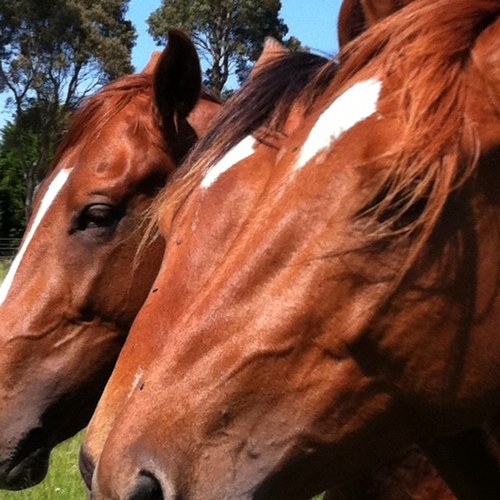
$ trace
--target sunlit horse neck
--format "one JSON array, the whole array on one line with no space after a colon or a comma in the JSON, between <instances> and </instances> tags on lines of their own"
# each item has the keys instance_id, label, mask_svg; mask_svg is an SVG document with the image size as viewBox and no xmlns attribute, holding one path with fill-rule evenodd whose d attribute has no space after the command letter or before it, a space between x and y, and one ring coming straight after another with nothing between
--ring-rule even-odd
<instances>
[{"instance_id":1,"label":"sunlit horse neck","mask_svg":"<svg viewBox=\"0 0 500 500\"><path fill-rule=\"evenodd\" d=\"M141 237L144 212L198 136L204 133L220 104L201 90L201 75L197 55L189 39L179 32L172 32L167 50L154 56L144 73L123 77L89 98L77 112L54 161L54 169L39 190L34 211L19 251L0 290L0 487L15 489L32 485L44 477L51 448L83 427L88 421L132 322L144 300L161 262L163 244L159 241L148 248L148 259L135 269L134 260Z\"/></svg>"},{"instance_id":2,"label":"sunlit horse neck","mask_svg":"<svg viewBox=\"0 0 500 500\"><path fill-rule=\"evenodd\" d=\"M335 481L344 481L408 444L471 426L500 411L500 299L498 288L500 269L500 179L498 173L500 142L500 3L496 0L420 0L370 30L341 55L342 67L315 100L312 108L272 155L270 145L245 135L212 165L213 151L200 155L191 176L172 185L161 214L163 228L169 231L168 249L152 292L138 316L91 426L105 426L107 438L93 479L96 498L131 498L144 491L162 491L167 498L305 498ZM105 404L119 393L122 397L111 432ZM168 203L175 200L173 224ZM329 73L323 68L317 82Z\"/></svg>"}]
</instances>

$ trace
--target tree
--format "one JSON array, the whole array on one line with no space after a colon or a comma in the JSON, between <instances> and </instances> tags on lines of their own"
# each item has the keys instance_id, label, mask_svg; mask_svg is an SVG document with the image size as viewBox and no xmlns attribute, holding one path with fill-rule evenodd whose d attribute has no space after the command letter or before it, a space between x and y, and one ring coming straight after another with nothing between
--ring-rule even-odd
<instances>
[{"instance_id":1,"label":"tree","mask_svg":"<svg viewBox=\"0 0 500 500\"><path fill-rule=\"evenodd\" d=\"M201 55L209 65L205 73L206 82L219 96L233 71L241 82L247 75L250 62L256 60L260 54L266 36L273 36L282 42L289 29L279 15L282 1L276 0L162 0L162 5L148 18L149 32L157 43L163 45L167 42L167 33L169 28L178 27L189 33ZM297 46L297 40L293 38L288 43Z\"/></svg>"},{"instance_id":2,"label":"tree","mask_svg":"<svg viewBox=\"0 0 500 500\"><path fill-rule=\"evenodd\" d=\"M111 79L131 71L131 52L135 39L135 31L131 23L124 18L129 0L0 0L0 89L9 93L9 104L13 110L18 131L29 121L35 121L39 129L28 128L37 135L39 151L35 160L22 159L22 140L18 144L26 185L26 213L30 213L35 186L46 174L55 140L62 131L68 114L83 97Z\"/></svg>"},{"instance_id":3,"label":"tree","mask_svg":"<svg viewBox=\"0 0 500 500\"><path fill-rule=\"evenodd\" d=\"M23 153L28 161L34 161L36 157L38 148L36 138L33 134L28 134L19 130L14 123L8 122L3 129L1 133L0 152L0 238L11 238L20 237L24 231L25 223L24 203L25 197L25 187L24 178L17 149L19 143L23 144ZM21 132L23 137L18 137Z\"/></svg>"}]
</instances>

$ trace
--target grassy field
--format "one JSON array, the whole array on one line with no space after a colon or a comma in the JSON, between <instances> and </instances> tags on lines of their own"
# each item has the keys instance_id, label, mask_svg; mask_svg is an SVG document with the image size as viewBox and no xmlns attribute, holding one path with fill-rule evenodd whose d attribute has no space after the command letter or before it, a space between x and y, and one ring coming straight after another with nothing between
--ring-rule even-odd
<instances>
[{"instance_id":1,"label":"grassy field","mask_svg":"<svg viewBox=\"0 0 500 500\"><path fill-rule=\"evenodd\" d=\"M6 259L1 259L0 257L0 283L2 282L4 278L7 273L10 264L10 260Z\"/></svg>"}]
</instances>

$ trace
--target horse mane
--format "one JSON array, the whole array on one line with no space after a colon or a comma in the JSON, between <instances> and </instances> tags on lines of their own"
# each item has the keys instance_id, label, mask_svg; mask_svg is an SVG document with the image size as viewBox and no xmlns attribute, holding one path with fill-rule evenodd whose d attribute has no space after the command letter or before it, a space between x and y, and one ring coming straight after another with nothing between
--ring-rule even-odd
<instances>
[{"instance_id":1,"label":"horse mane","mask_svg":"<svg viewBox=\"0 0 500 500\"><path fill-rule=\"evenodd\" d=\"M327 59L321 56L306 52L286 52L263 64L255 74L250 76L243 88L232 97L220 112L209 133L197 143L186 160L186 168L191 172L198 169L203 170L218 160L243 138L264 126L270 133L279 132L289 114L290 109L299 97L307 107L303 94L304 89L318 70L328 63ZM319 87L315 93L321 92ZM198 164L202 161L203 167Z\"/></svg>"},{"instance_id":2,"label":"horse mane","mask_svg":"<svg viewBox=\"0 0 500 500\"><path fill-rule=\"evenodd\" d=\"M422 0L411 4L374 26L345 47L337 57L327 63L318 59L301 71L306 59L294 59L290 54L274 62L256 75L224 109L211 133L196 146L184 165L156 203L156 210L170 223L190 192L195 188L204 172L240 139L266 123L282 121L292 104L289 99L311 106L319 95L325 94L332 101L343 93L352 80L361 70L373 76L396 75L400 81L398 92L401 131L392 149L381 158L371 159L371 164L383 160L382 179L374 179L373 195L359 211L359 221L363 223L367 247L373 242L395 237L403 238L414 237L414 244L401 273L405 275L432 234L451 194L465 188L466 182L474 173L478 163L480 147L475 129L467 114L466 107L468 68L472 49L480 33L499 16L500 8L499 0L455 0L451 6L449 0ZM293 71L284 69L295 62Z\"/></svg>"},{"instance_id":3,"label":"horse mane","mask_svg":"<svg viewBox=\"0 0 500 500\"><path fill-rule=\"evenodd\" d=\"M281 133L281 129L292 107L298 103L303 105L305 112L309 109L316 96L326 89L320 82L306 94L304 90L328 60L321 56L306 52L286 52L263 64L258 71L251 75L244 85L224 106L212 125L210 130L194 147L177 173L151 208L149 228L146 232L146 239L150 239L155 230L158 211L168 210L171 219L184 200L197 184L199 178L218 160L246 136L260 130L264 130L265 134Z\"/></svg>"},{"instance_id":4,"label":"horse mane","mask_svg":"<svg viewBox=\"0 0 500 500\"><path fill-rule=\"evenodd\" d=\"M401 83L397 97L399 102L396 108L399 113L400 134L392 149L381 158L371 160L371 164L381 160L384 167L373 196L360 211L359 216L364 222L364 231L368 242L389 238L414 236L415 243L402 271L402 277L413 264L433 232L451 195L465 189L467 180L475 173L479 158L480 146L475 129L468 116L466 108L468 68L472 49L480 33L499 16L500 8L499 0L455 0L452 4L447 0L421 0L408 6L366 32L346 47L341 55L340 69L335 68L333 100L344 91L345 87L360 70L377 75L396 75ZM327 66L317 78L330 78L331 69Z\"/></svg>"}]
</instances>

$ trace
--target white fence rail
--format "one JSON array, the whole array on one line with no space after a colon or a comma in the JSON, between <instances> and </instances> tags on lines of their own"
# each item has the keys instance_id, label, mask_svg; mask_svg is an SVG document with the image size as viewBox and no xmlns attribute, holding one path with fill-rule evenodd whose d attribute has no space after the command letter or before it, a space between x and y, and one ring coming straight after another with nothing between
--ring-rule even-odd
<instances>
[{"instance_id":1,"label":"white fence rail","mask_svg":"<svg viewBox=\"0 0 500 500\"><path fill-rule=\"evenodd\" d=\"M0 238L0 258L4 257L5 258L10 258L14 256L21 242L21 238Z\"/></svg>"}]
</instances>

